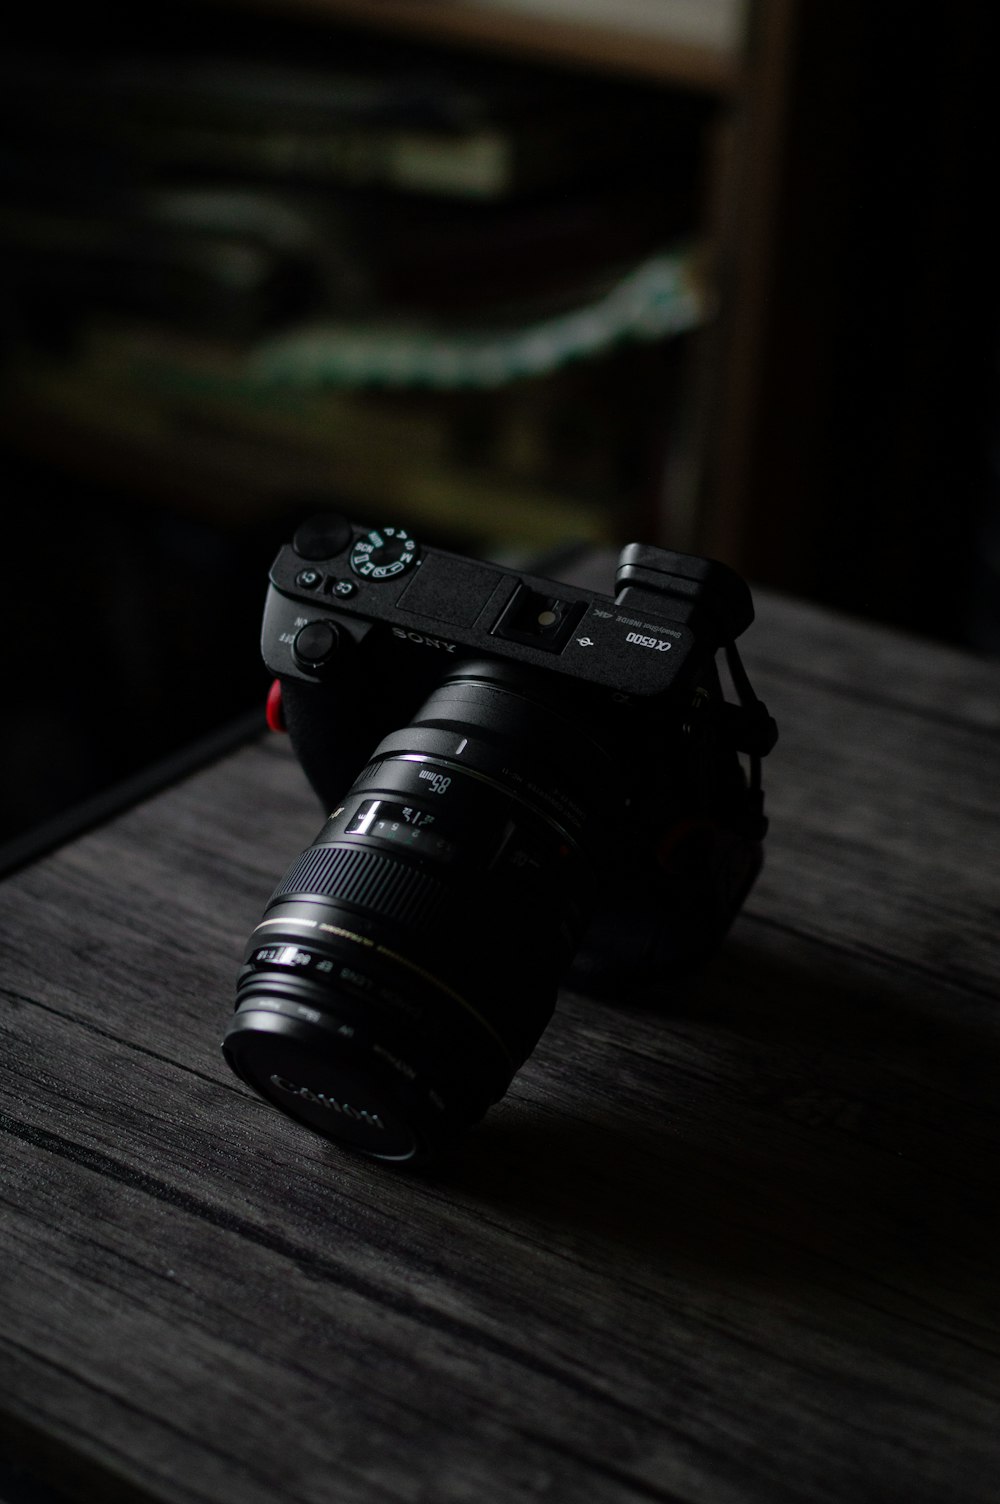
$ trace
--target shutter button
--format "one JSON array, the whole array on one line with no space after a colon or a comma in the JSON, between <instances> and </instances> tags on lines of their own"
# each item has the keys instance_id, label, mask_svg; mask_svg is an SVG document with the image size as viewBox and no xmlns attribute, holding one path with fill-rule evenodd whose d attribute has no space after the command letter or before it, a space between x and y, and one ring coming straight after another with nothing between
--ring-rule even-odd
<instances>
[{"instance_id":1,"label":"shutter button","mask_svg":"<svg viewBox=\"0 0 1000 1504\"><path fill-rule=\"evenodd\" d=\"M292 645L293 657L300 667L308 669L318 669L323 667L335 653L339 643L339 632L333 624L323 621L317 621L306 624L297 632Z\"/></svg>"},{"instance_id":2,"label":"shutter button","mask_svg":"<svg viewBox=\"0 0 1000 1504\"><path fill-rule=\"evenodd\" d=\"M293 540L293 549L300 558L312 561L332 558L344 551L351 542L352 534L351 524L339 514L325 513L309 518L297 528Z\"/></svg>"}]
</instances>

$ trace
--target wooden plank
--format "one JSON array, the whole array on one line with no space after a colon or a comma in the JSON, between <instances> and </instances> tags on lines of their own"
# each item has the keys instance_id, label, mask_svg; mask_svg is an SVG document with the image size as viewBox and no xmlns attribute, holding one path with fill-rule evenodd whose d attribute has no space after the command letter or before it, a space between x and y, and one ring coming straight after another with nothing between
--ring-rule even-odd
<instances>
[{"instance_id":1,"label":"wooden plank","mask_svg":"<svg viewBox=\"0 0 1000 1504\"><path fill-rule=\"evenodd\" d=\"M748 637L747 662L783 729L768 780L773 829L766 870L726 948L701 979L669 990L660 1009L563 995L554 1022L504 1102L437 1175L401 1176L344 1156L246 1094L217 1056L242 944L278 874L320 821L285 744L273 738L248 747L25 871L0 888L5 960L0 978L3 1268L0 1425L11 1453L76 1497L182 1501L581 1500L730 1504L892 1499L992 1502L1000 1457L998 1315L995 1291L1000 858L995 848L1000 670L943 649L770 599Z\"/></svg>"}]
</instances>

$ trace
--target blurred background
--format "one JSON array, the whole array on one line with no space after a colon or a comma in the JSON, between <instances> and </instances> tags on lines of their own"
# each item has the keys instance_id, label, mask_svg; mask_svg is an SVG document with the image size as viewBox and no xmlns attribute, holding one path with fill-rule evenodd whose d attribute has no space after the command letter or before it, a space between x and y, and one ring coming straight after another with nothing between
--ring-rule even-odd
<instances>
[{"instance_id":1,"label":"blurred background","mask_svg":"<svg viewBox=\"0 0 1000 1504\"><path fill-rule=\"evenodd\" d=\"M5 642L11 644L0 791L0 861L5 867L256 727L267 681L256 650L267 566L295 520L330 505L370 523L403 521L424 540L520 565L635 538L722 558L760 584L985 653L1000 653L1000 542L992 56L985 8L765 0L211 0L190 5L151 2L130 19L108 7L60 20L22 14L1 64L0 218Z\"/></svg>"}]
</instances>

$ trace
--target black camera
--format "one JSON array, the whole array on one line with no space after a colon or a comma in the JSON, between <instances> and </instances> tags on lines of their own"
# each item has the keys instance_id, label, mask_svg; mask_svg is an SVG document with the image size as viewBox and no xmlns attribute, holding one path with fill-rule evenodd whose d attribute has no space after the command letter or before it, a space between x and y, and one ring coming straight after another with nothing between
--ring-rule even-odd
<instances>
[{"instance_id":1,"label":"black camera","mask_svg":"<svg viewBox=\"0 0 1000 1504\"><path fill-rule=\"evenodd\" d=\"M717 948L759 871L765 829L759 762L776 740L776 728L750 685L733 643L754 619L749 587L720 563L634 543L622 550L614 598L421 545L401 525L365 530L332 513L304 522L272 566L263 627L263 659L276 676L268 719L282 721L329 818L277 886L249 942L223 1052L236 1073L267 1100L319 1132L378 1159L403 1163L425 1159L475 1121L502 1096L549 1021L561 978L595 991L670 984ZM723 652L736 701L724 695L716 656Z\"/></svg>"}]
</instances>

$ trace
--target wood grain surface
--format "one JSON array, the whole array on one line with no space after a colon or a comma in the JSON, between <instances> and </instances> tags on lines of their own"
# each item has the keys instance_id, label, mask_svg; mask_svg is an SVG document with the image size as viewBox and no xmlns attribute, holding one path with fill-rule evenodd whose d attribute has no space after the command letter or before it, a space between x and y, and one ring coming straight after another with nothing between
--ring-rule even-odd
<instances>
[{"instance_id":1,"label":"wood grain surface","mask_svg":"<svg viewBox=\"0 0 1000 1504\"><path fill-rule=\"evenodd\" d=\"M242 945L277 877L320 820L284 741L256 742L16 875L0 888L0 1156L0 1438L11 1460L70 1499L259 1504L483 1504L503 1500L686 1504L994 1502L1000 1493L998 1184L1000 1017L1000 670L948 650L765 598L744 656L782 731L767 770L772 832L765 872L723 952L697 982L666 990L660 1008L563 995L552 1025L504 1101L437 1174L413 1177L346 1156L256 1099L229 1074L218 1052Z\"/></svg>"}]
</instances>

